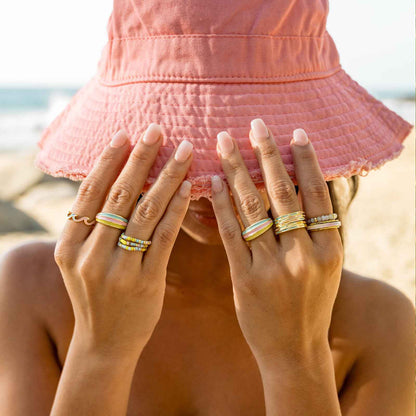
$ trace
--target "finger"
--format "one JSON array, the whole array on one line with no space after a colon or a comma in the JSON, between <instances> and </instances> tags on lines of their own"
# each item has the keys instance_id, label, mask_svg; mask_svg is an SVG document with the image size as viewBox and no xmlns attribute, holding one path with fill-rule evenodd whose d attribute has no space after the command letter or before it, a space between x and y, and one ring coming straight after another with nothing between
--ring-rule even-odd
<instances>
[{"instance_id":1,"label":"finger","mask_svg":"<svg viewBox=\"0 0 416 416\"><path fill-rule=\"evenodd\" d=\"M133 212L125 232L128 236L144 240L150 240L153 233L158 224L175 192L181 184L192 162L192 143L184 139L172 154L156 180L140 200ZM129 252L120 248L118 249L123 252L119 256L124 256L126 261L140 262L144 253L139 251L135 252ZM134 253L134 256L130 255Z\"/></svg>"},{"instance_id":2,"label":"finger","mask_svg":"<svg viewBox=\"0 0 416 416\"><path fill-rule=\"evenodd\" d=\"M223 170L226 176L241 220L245 228L263 219L267 219L268 215L265 207L263 199L253 182L235 141L225 130L217 135L217 149L221 162ZM272 227L256 238L250 241L251 248L254 255L269 252L271 247L277 247L276 239Z\"/></svg>"},{"instance_id":3,"label":"finger","mask_svg":"<svg viewBox=\"0 0 416 416\"><path fill-rule=\"evenodd\" d=\"M274 219L279 216L301 210L293 181L291 179L281 158L279 150L272 133L267 127L261 119L254 119L251 123L251 129L249 134L250 140L259 163L266 187L271 210ZM281 244L287 246L292 244L295 239L309 239L309 235L305 228L300 228L278 234L278 236Z\"/></svg>"},{"instance_id":4,"label":"finger","mask_svg":"<svg viewBox=\"0 0 416 416\"><path fill-rule=\"evenodd\" d=\"M153 164L161 143L161 127L155 123L151 123L147 128L145 133L136 144L131 153L123 169L111 188L101 212L115 214L128 219L133 208L143 187L149 171ZM95 229L91 234L91 240L100 242L100 249L105 250L111 247L115 248L120 233L119 229L99 223L97 223Z\"/></svg>"},{"instance_id":5,"label":"finger","mask_svg":"<svg viewBox=\"0 0 416 416\"><path fill-rule=\"evenodd\" d=\"M333 213L333 209L328 187L324 179L315 151L311 142L310 142L306 133L303 129L296 129L293 134L294 137L290 143L295 166L296 177L301 194L304 208L307 218L315 217L328 214ZM339 238L339 232L336 228L314 232L310 232L310 236L315 243L322 246L333 243L335 238Z\"/></svg>"},{"instance_id":6,"label":"finger","mask_svg":"<svg viewBox=\"0 0 416 416\"><path fill-rule=\"evenodd\" d=\"M74 202L71 208L71 212L80 218L85 216L94 221L96 214L102 206L109 189L113 183L125 162L129 152L128 140L127 133L123 130L119 130L114 136L110 144L106 146L91 171L81 184ZM84 241L92 231L94 227L86 225L82 222L75 222L71 220L66 222L63 232L63 238L74 244Z\"/></svg>"},{"instance_id":7,"label":"finger","mask_svg":"<svg viewBox=\"0 0 416 416\"><path fill-rule=\"evenodd\" d=\"M163 217L156 228L152 239L152 243L144 254L143 265L143 277L150 276L158 275L162 276L162 271L167 269L168 264L171 253L182 223L187 211L190 202L191 182L185 180L175 193L170 202Z\"/></svg>"},{"instance_id":8,"label":"finger","mask_svg":"<svg viewBox=\"0 0 416 416\"><path fill-rule=\"evenodd\" d=\"M213 207L217 220L220 235L222 239L229 263L232 268L241 267L247 271L252 261L251 255L251 251L242 237L241 232L241 228L235 213L227 184L217 175L211 177L212 183L212 201Z\"/></svg>"}]
</instances>

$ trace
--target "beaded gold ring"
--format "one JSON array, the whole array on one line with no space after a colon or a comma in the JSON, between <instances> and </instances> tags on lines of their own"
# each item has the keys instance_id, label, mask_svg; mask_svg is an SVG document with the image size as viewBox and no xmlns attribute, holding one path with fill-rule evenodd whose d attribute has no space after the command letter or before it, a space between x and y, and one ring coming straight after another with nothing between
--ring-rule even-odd
<instances>
[{"instance_id":1,"label":"beaded gold ring","mask_svg":"<svg viewBox=\"0 0 416 416\"><path fill-rule=\"evenodd\" d=\"M147 250L149 245L151 245L152 242L149 240L142 240L134 237L128 236L124 233L122 233L119 238L117 245L122 248L128 251L141 251L143 252Z\"/></svg>"},{"instance_id":2,"label":"beaded gold ring","mask_svg":"<svg viewBox=\"0 0 416 416\"><path fill-rule=\"evenodd\" d=\"M132 251L141 251L143 252L147 250L147 247L141 247L131 246L124 244L119 241L118 240L117 246L118 244L118 247L125 249L123 250Z\"/></svg>"},{"instance_id":3,"label":"beaded gold ring","mask_svg":"<svg viewBox=\"0 0 416 416\"><path fill-rule=\"evenodd\" d=\"M336 220L338 216L337 215L336 213L330 213L330 214L309 218L306 220L307 224L309 224L321 222L331 220Z\"/></svg>"},{"instance_id":4,"label":"beaded gold ring","mask_svg":"<svg viewBox=\"0 0 416 416\"><path fill-rule=\"evenodd\" d=\"M151 241L149 240L143 240L129 236L128 236L124 233L122 233L121 236L121 238L130 242L137 243L145 244L150 245L151 243Z\"/></svg>"}]
</instances>

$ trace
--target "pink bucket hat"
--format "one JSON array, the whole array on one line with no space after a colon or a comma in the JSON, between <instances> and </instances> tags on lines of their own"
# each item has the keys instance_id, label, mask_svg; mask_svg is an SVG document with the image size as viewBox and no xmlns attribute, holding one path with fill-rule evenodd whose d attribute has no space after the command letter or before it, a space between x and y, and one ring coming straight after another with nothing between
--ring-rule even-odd
<instances>
[{"instance_id":1,"label":"pink bucket hat","mask_svg":"<svg viewBox=\"0 0 416 416\"><path fill-rule=\"evenodd\" d=\"M297 185L289 144L294 128L304 128L316 151L324 177L328 181L341 176L364 175L399 155L403 148L402 142L414 127L372 96L342 69L335 44L326 30L326 22L329 9L328 0L295 1L291 0L151 0L114 0L114 8L108 23L108 42L103 50L96 75L77 92L64 110L42 134L36 165L48 174L81 180L88 174L97 158L116 131L123 128L130 134L132 147L152 121L161 125L164 141L143 189L144 193L155 180L172 152L184 138L194 144L194 159L186 177L193 185L191 199L211 198L211 176L217 174L226 179L216 152L216 134L225 129L236 139L253 181L259 189L264 187L261 171L248 137L251 119L261 117L273 133L284 163L293 181Z\"/></svg>"}]
</instances>

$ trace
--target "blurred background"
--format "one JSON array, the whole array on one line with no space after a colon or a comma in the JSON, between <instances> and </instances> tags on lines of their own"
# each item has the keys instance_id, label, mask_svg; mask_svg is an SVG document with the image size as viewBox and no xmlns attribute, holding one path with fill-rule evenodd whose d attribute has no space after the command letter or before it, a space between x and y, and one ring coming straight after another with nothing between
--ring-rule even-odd
<instances>
[{"instance_id":1,"label":"blurred background","mask_svg":"<svg viewBox=\"0 0 416 416\"><path fill-rule=\"evenodd\" d=\"M66 213L74 198L78 184L65 179L48 177L33 167L33 159L41 132L65 106L71 97L95 72L102 48L107 41L106 26L112 7L112 0L74 0L67 2L53 0L23 1L16 2L0 2L0 38L1 54L0 77L0 254L17 244L34 239L48 240L57 238L64 223ZM331 0L327 28L338 48L343 68L358 82L377 98L413 125L415 121L415 61L414 0L383 1L377 0L351 0L347 1ZM415 153L413 132L404 142L405 148L399 158L389 162L380 169L371 171L367 177L361 178L359 192L350 209L346 231L346 268L363 275L383 280L400 289L414 302L415 245Z\"/></svg>"}]
</instances>

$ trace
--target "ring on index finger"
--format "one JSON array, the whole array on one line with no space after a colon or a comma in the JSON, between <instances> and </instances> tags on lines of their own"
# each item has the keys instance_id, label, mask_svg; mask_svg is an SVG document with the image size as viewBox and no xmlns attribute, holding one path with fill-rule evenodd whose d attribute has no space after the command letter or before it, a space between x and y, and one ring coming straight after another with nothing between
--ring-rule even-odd
<instances>
[{"instance_id":1,"label":"ring on index finger","mask_svg":"<svg viewBox=\"0 0 416 416\"><path fill-rule=\"evenodd\" d=\"M69 211L67 213L67 219L76 222L76 223L83 222L85 225L90 226L94 225L96 221L95 220L91 220L89 217L85 216L84 216L80 218L79 219L80 215L72 213L73 212Z\"/></svg>"},{"instance_id":2,"label":"ring on index finger","mask_svg":"<svg viewBox=\"0 0 416 416\"><path fill-rule=\"evenodd\" d=\"M245 240L246 241L250 241L258 237L264 233L268 230L273 226L273 220L269 217L265 219L262 219L247 227L242 233L242 235Z\"/></svg>"}]
</instances>

